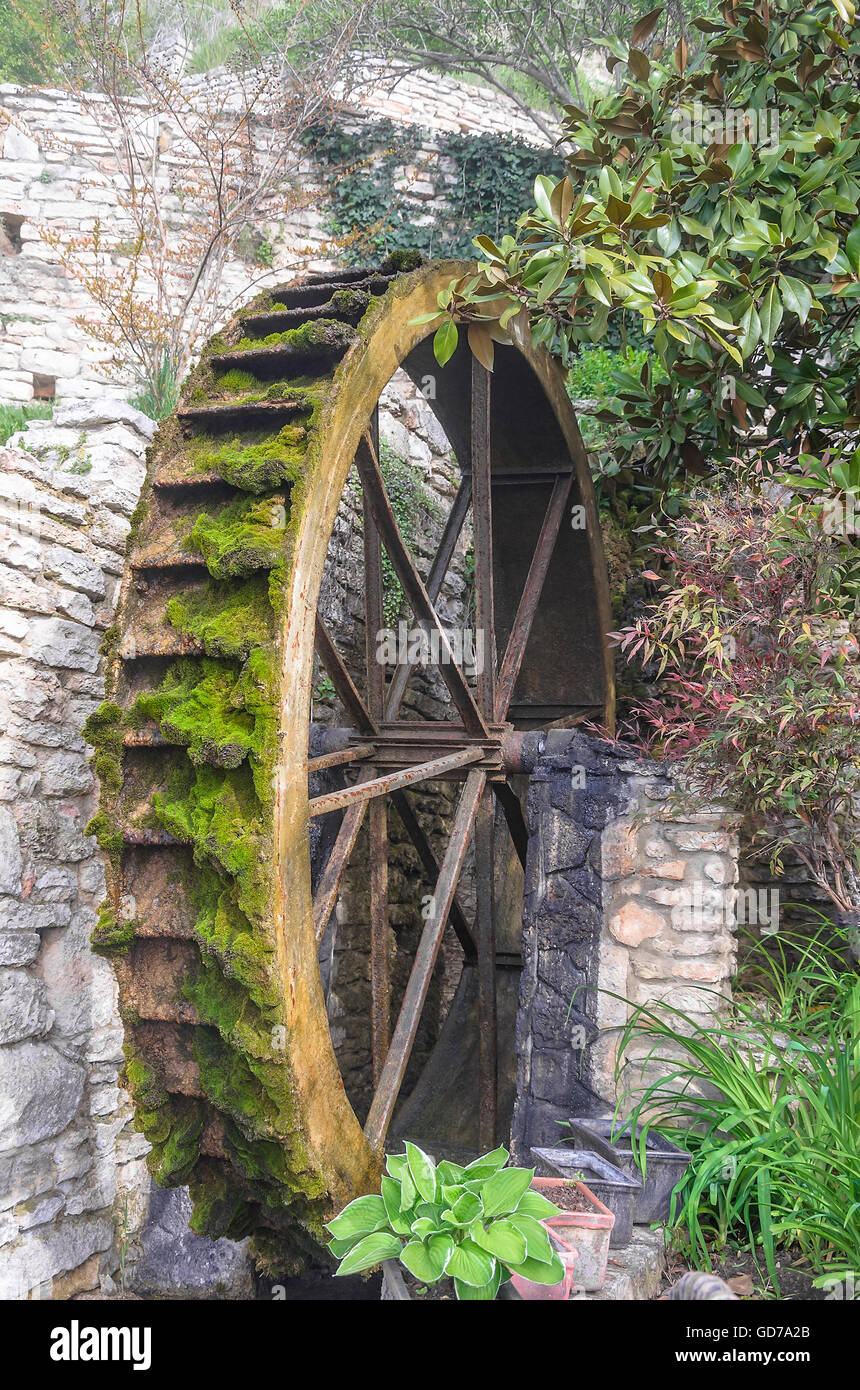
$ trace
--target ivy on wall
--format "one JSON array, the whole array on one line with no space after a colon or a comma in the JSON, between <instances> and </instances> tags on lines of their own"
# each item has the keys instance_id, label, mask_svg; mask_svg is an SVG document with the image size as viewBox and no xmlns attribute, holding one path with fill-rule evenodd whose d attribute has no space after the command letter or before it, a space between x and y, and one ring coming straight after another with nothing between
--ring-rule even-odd
<instances>
[{"instance_id":1,"label":"ivy on wall","mask_svg":"<svg viewBox=\"0 0 860 1390\"><path fill-rule=\"evenodd\" d=\"M512 228L530 198L536 176L541 173L560 178L565 165L552 151L536 149L509 136L432 133L416 125L399 125L386 118L347 128L342 125L316 126L305 139L329 196L329 230L338 237L350 237L345 259L355 264L384 256L400 249L418 249L425 257L473 256L472 238L482 232L496 238ZM433 185L435 197L427 203L409 186L426 181ZM404 167L416 172L403 188Z\"/></svg>"}]
</instances>

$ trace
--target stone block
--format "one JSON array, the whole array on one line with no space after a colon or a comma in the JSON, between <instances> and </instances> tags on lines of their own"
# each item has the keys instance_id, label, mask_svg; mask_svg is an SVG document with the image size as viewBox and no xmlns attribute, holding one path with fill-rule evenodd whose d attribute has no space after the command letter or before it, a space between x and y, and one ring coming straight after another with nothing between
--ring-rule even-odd
<instances>
[{"instance_id":1,"label":"stone block","mask_svg":"<svg viewBox=\"0 0 860 1390\"><path fill-rule=\"evenodd\" d=\"M47 1004L44 985L26 970L18 968L0 968L0 1044L9 1044L28 1038L44 1035L51 1026L52 1014Z\"/></svg>"},{"instance_id":2,"label":"stone block","mask_svg":"<svg viewBox=\"0 0 860 1390\"><path fill-rule=\"evenodd\" d=\"M0 1049L0 1153L35 1143L58 1134L69 1124L78 1110L82 1098L85 1076L84 1068L68 1059L47 1043L24 1041Z\"/></svg>"},{"instance_id":3,"label":"stone block","mask_svg":"<svg viewBox=\"0 0 860 1390\"><path fill-rule=\"evenodd\" d=\"M606 880L613 880L635 874L640 867L637 850L637 832L635 826L623 819L608 824L603 833L601 843L601 853L602 875Z\"/></svg>"},{"instance_id":4,"label":"stone block","mask_svg":"<svg viewBox=\"0 0 860 1390\"><path fill-rule=\"evenodd\" d=\"M37 618L32 620L27 646L28 656L50 667L94 672L99 668L98 635L77 623L57 618Z\"/></svg>"},{"instance_id":5,"label":"stone block","mask_svg":"<svg viewBox=\"0 0 860 1390\"><path fill-rule=\"evenodd\" d=\"M665 927L665 920L662 914L633 901L628 901L610 918L609 930L615 940L629 947L638 947L644 940L657 936Z\"/></svg>"}]
</instances>

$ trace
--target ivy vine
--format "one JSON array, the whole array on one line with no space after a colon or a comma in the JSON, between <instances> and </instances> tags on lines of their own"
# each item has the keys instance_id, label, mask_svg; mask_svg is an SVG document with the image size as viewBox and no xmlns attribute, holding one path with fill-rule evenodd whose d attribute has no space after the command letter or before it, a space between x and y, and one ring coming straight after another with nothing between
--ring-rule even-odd
<instances>
[{"instance_id":1,"label":"ivy vine","mask_svg":"<svg viewBox=\"0 0 860 1390\"><path fill-rule=\"evenodd\" d=\"M564 171L564 164L552 151L536 149L508 135L432 133L416 125L399 125L386 118L354 126L316 125L304 139L329 195L328 229L334 236L351 238L344 257L356 264L404 249L418 249L425 257L472 256L472 238L482 232L496 238L511 229L531 197L535 178L540 172L558 178ZM409 187L400 187L406 166L416 169L416 181L429 181L436 193L429 205Z\"/></svg>"}]
</instances>

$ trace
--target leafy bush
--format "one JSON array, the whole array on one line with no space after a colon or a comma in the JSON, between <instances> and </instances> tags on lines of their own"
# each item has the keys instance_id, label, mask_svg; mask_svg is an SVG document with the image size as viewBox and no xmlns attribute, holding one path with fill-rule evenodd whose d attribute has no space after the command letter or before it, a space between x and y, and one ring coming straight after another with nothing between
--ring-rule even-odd
<instances>
[{"instance_id":1,"label":"leafy bush","mask_svg":"<svg viewBox=\"0 0 860 1390\"><path fill-rule=\"evenodd\" d=\"M70 43L63 33L56 11L39 0L0 0L0 82L13 82L25 85L45 85L57 82L61 76L61 59L69 51Z\"/></svg>"},{"instance_id":2,"label":"leafy bush","mask_svg":"<svg viewBox=\"0 0 860 1390\"><path fill-rule=\"evenodd\" d=\"M501 332L526 307L534 336L569 363L581 343L603 343L612 321L625 312L637 314L668 374L662 382L653 377L606 408L607 423L622 427L626 454L648 475L662 481L692 468L701 472L736 453L738 438L772 417L771 451L824 453L858 428L856 385L860 358L860 119L856 79L860 30L853 0L822 0L801 8L792 0L775 0L763 10L756 0L738 0L716 16L692 21L707 36L695 67L682 37L673 53L644 50L663 11L655 10L634 26L630 44L605 38L617 84L583 108L568 104L562 131L573 147L567 178L537 176L533 204L502 239L475 238L488 260L481 277L465 276L440 311L453 330L436 339L443 356L450 357L457 342L457 320L495 324Z\"/></svg>"},{"instance_id":3,"label":"leafy bush","mask_svg":"<svg viewBox=\"0 0 860 1390\"><path fill-rule=\"evenodd\" d=\"M818 1273L818 1284L860 1268L860 979L841 964L844 943L793 939L801 958L791 967L786 952L762 965L779 987L766 1002L758 995L736 999L731 1022L705 1028L671 1005L636 1008L621 1039L621 1053L634 1041L651 1044L645 1062L668 1045L684 1054L660 1080L641 1088L631 1119L674 1140L692 1154L692 1162L672 1198L672 1217L680 1243L694 1259L710 1267L711 1249L723 1250L730 1238L749 1245L754 1254L762 1253L773 1284L778 1290L777 1247L799 1249Z\"/></svg>"},{"instance_id":4,"label":"leafy bush","mask_svg":"<svg viewBox=\"0 0 860 1390\"><path fill-rule=\"evenodd\" d=\"M667 578L645 571L660 589L637 622L615 636L628 656L649 664L662 683L661 693L638 710L663 754L679 760L699 790L722 799L744 815L753 846L780 872L786 852L793 851L843 914L860 909L860 849L857 845L852 800L860 789L860 684L856 639L845 629L849 600L844 584L847 547L824 530L819 509L794 502L770 483L760 488L738 467L726 470L712 489L702 490L656 551L671 569Z\"/></svg>"},{"instance_id":5,"label":"leafy bush","mask_svg":"<svg viewBox=\"0 0 860 1390\"><path fill-rule=\"evenodd\" d=\"M423 1284L433 1285L443 1278L452 1278L458 1300L492 1300L512 1272L548 1286L559 1283L565 1273L541 1220L558 1214L558 1209L538 1192L529 1189L535 1170L504 1167L510 1155L501 1147L464 1167L445 1160L437 1165L417 1146L407 1141L404 1154L388 1156L380 1194L358 1197L327 1225L332 1236L329 1248L340 1261L336 1275L354 1274L395 1258Z\"/></svg>"}]
</instances>

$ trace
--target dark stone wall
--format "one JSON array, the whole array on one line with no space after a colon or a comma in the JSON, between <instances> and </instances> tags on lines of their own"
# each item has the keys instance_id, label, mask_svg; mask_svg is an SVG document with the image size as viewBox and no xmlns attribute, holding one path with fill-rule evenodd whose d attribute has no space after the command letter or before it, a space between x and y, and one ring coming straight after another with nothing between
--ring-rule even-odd
<instances>
[{"instance_id":1,"label":"dark stone wall","mask_svg":"<svg viewBox=\"0 0 860 1390\"><path fill-rule=\"evenodd\" d=\"M517 1095L512 1124L512 1148L519 1161L528 1164L532 1145L550 1145L560 1138L559 1122L593 1108L594 1100L589 1084L587 1044L597 1035L595 990L597 955L604 914L604 887L601 875L601 833L608 822L625 812L630 800L631 751L576 731L552 731L530 777L527 804L529 839L523 915L522 966L517 1023Z\"/></svg>"}]
</instances>

